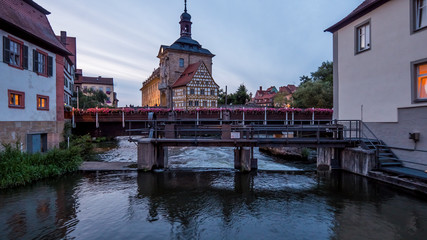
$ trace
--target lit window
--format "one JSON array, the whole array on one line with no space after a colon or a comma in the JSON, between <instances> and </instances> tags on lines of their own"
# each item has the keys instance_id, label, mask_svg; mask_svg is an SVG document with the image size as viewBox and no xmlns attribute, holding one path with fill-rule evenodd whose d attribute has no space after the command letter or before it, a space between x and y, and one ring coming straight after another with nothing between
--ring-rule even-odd
<instances>
[{"instance_id":1,"label":"lit window","mask_svg":"<svg viewBox=\"0 0 427 240\"><path fill-rule=\"evenodd\" d=\"M356 47L357 53L368 50L370 49L371 45L370 38L371 40L370 32L371 34L370 27L370 23L368 22L369 23L364 23L364 24L358 27L356 27L356 38L357 45Z\"/></svg>"},{"instance_id":2,"label":"lit window","mask_svg":"<svg viewBox=\"0 0 427 240\"><path fill-rule=\"evenodd\" d=\"M9 108L25 108L25 93L23 92L16 91L12 90L8 90L9 102Z\"/></svg>"},{"instance_id":3,"label":"lit window","mask_svg":"<svg viewBox=\"0 0 427 240\"><path fill-rule=\"evenodd\" d=\"M427 26L427 0L415 0L415 30L417 30L419 29Z\"/></svg>"},{"instance_id":4,"label":"lit window","mask_svg":"<svg viewBox=\"0 0 427 240\"><path fill-rule=\"evenodd\" d=\"M417 99L422 100L427 100L427 63L424 63L417 66L416 65L417 73L417 77L416 81L417 83Z\"/></svg>"},{"instance_id":5,"label":"lit window","mask_svg":"<svg viewBox=\"0 0 427 240\"><path fill-rule=\"evenodd\" d=\"M49 108L49 98L48 96L38 95L37 96L37 110L47 110L48 112Z\"/></svg>"},{"instance_id":6,"label":"lit window","mask_svg":"<svg viewBox=\"0 0 427 240\"><path fill-rule=\"evenodd\" d=\"M179 60L179 67L182 67L180 68L184 67L184 60L185 59L181 58Z\"/></svg>"}]
</instances>

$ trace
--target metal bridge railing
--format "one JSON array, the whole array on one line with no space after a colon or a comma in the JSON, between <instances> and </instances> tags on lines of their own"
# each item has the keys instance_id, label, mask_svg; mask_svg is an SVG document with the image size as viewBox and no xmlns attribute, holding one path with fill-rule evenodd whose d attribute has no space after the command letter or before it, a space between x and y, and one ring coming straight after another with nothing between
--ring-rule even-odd
<instances>
[{"instance_id":1,"label":"metal bridge railing","mask_svg":"<svg viewBox=\"0 0 427 240\"><path fill-rule=\"evenodd\" d=\"M318 141L329 140L334 141L338 140L353 143L360 140L361 134L361 122L357 120L338 121L334 120L297 120L293 121L275 120L245 120L244 124L238 120L232 120L226 121L222 120L202 119L190 119L185 120L175 120L171 121L165 120L152 120L138 121L144 128L132 129L132 121L129 121L129 128L127 131L131 133L139 132L151 138L203 139L222 139L224 131L230 133L232 139L262 139L266 140L271 139L308 139Z\"/></svg>"}]
</instances>

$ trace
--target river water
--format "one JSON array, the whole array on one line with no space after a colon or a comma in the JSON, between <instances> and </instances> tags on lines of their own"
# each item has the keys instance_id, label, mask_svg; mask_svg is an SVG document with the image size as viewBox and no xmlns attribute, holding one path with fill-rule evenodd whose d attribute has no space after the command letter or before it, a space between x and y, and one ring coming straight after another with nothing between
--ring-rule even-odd
<instances>
[{"instance_id":1,"label":"river water","mask_svg":"<svg viewBox=\"0 0 427 240\"><path fill-rule=\"evenodd\" d=\"M348 173L319 174L312 171L294 171L301 168L296 164L288 165L280 161L258 153L265 169L256 173L242 174L231 169L233 160L221 149L212 157L212 149L198 150L203 168L189 169L197 164L197 157L190 155L187 163L184 150L172 149L169 154L171 170L148 173L131 173L119 172L83 174L79 173L42 181L23 187L0 191L0 239L246 239L427 239L427 199L394 187ZM129 161L130 153L123 148L123 154L108 152L103 157L116 156L118 160ZM221 163L217 166L205 159L211 157ZM195 149L185 149L190 153Z\"/></svg>"}]
</instances>

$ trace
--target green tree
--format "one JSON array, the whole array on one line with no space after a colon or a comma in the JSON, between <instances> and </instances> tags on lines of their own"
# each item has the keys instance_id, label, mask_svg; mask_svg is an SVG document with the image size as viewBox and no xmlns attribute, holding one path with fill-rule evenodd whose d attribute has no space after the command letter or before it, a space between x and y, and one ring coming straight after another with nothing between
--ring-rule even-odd
<instances>
[{"instance_id":1,"label":"green tree","mask_svg":"<svg viewBox=\"0 0 427 240\"><path fill-rule=\"evenodd\" d=\"M279 92L274 96L273 101L274 107L284 107L291 103L292 102L285 97L289 94L287 94L282 92Z\"/></svg>"},{"instance_id":2,"label":"green tree","mask_svg":"<svg viewBox=\"0 0 427 240\"><path fill-rule=\"evenodd\" d=\"M242 105L246 104L247 101L250 101L250 97L247 91L247 88L243 85L245 84L241 84L235 93L233 93L227 94L227 103L225 103L225 97L226 95L222 88L219 90L218 99L218 104L225 104L230 105L228 104L238 105Z\"/></svg>"},{"instance_id":3,"label":"green tree","mask_svg":"<svg viewBox=\"0 0 427 240\"><path fill-rule=\"evenodd\" d=\"M247 88L243 85L245 84L241 84L234 95L233 102L234 105L243 105L247 103L247 101L250 101L250 97L247 91Z\"/></svg>"},{"instance_id":4,"label":"green tree","mask_svg":"<svg viewBox=\"0 0 427 240\"><path fill-rule=\"evenodd\" d=\"M301 108L309 108L313 107L318 108L333 108L333 63L328 61L325 62L323 62L316 72L311 72L311 77L305 76L300 77L301 84L298 89L293 95L294 103L293 101L293 106Z\"/></svg>"},{"instance_id":5,"label":"green tree","mask_svg":"<svg viewBox=\"0 0 427 240\"><path fill-rule=\"evenodd\" d=\"M107 101L108 97L103 91L89 89L84 92L83 94L83 92L79 90L79 107L83 109L99 107L107 107L109 106L104 103Z\"/></svg>"}]
</instances>

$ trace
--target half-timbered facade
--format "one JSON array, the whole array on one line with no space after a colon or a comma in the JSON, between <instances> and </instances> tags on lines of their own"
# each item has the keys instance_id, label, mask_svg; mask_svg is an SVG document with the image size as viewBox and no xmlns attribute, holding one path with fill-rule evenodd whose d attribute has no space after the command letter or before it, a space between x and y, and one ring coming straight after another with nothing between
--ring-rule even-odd
<instances>
[{"instance_id":1,"label":"half-timbered facade","mask_svg":"<svg viewBox=\"0 0 427 240\"><path fill-rule=\"evenodd\" d=\"M201 61L197 63L190 64L182 74L178 80L172 85L173 94L173 98L174 108L184 109L209 108L213 108L217 107L217 105L219 86L215 82L210 73L204 62Z\"/></svg>"}]
</instances>

